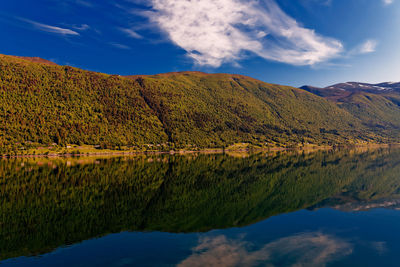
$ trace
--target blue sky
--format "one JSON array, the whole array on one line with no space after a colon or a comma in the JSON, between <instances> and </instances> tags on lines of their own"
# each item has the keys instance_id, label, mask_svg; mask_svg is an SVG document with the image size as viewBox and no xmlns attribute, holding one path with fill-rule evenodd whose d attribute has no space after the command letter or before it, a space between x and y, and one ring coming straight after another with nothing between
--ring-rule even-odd
<instances>
[{"instance_id":1,"label":"blue sky","mask_svg":"<svg viewBox=\"0 0 400 267\"><path fill-rule=\"evenodd\" d=\"M214 73L236 73L251 76L267 82L297 86L306 85L326 86L337 82L352 81L371 82L400 81L400 0L217 0L34 0L2 1L0 11L0 54L43 57L62 65L69 65L89 70L121 75L138 74L152 74L175 71L192 70Z\"/></svg>"}]
</instances>

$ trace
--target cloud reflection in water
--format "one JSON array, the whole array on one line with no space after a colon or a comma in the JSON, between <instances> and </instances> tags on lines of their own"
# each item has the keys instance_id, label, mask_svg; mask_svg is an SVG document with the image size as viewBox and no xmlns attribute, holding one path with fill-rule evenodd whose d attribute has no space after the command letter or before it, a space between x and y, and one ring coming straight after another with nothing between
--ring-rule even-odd
<instances>
[{"instance_id":1,"label":"cloud reflection in water","mask_svg":"<svg viewBox=\"0 0 400 267\"><path fill-rule=\"evenodd\" d=\"M282 238L271 242L258 249L253 250L255 244L238 239L230 239L223 235L212 237L201 238L198 245L193 250L193 254L181 262L178 266L192 266L256 266L261 264L265 266L274 266L278 264L281 266L324 266L329 262L351 254L353 250L353 246L348 241L329 235L317 232L311 233L304 233Z\"/></svg>"}]
</instances>

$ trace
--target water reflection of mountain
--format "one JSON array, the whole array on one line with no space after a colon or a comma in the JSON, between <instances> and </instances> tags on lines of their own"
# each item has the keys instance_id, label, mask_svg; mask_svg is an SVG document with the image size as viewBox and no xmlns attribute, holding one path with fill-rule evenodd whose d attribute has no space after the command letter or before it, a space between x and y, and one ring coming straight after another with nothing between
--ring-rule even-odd
<instances>
[{"instance_id":1,"label":"water reflection of mountain","mask_svg":"<svg viewBox=\"0 0 400 267\"><path fill-rule=\"evenodd\" d=\"M361 200L344 198L338 197L333 197L335 198L330 198L321 202L314 206L308 208L308 210L316 210L316 209L329 207L334 209L343 211L348 212L352 212L367 211L373 209L382 208L387 209L400 210L400 199L386 199L386 198L375 200Z\"/></svg>"},{"instance_id":2,"label":"water reflection of mountain","mask_svg":"<svg viewBox=\"0 0 400 267\"><path fill-rule=\"evenodd\" d=\"M62 245L69 244L110 233L124 231L143 231L194 232L248 225L272 216L305 208L328 206L333 197L341 196L342 205L348 203L345 199L356 199L364 203L378 202L382 199L395 199L399 196L400 180L400 150L376 150L368 152L346 151L303 154L254 155L244 158L237 158L224 155L164 156L121 158L50 160L40 159L8 160L0 162L0 219L0 258L4 258L44 253Z\"/></svg>"}]
</instances>

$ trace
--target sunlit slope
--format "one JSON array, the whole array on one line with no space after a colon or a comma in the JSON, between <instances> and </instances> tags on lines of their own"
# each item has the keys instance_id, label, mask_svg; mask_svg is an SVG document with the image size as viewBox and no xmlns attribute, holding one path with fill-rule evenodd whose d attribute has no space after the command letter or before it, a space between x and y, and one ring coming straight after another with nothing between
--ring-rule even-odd
<instances>
[{"instance_id":1,"label":"sunlit slope","mask_svg":"<svg viewBox=\"0 0 400 267\"><path fill-rule=\"evenodd\" d=\"M306 142L322 144L330 143L342 143L372 137L361 124L359 120L329 101L302 90L292 87L269 84L245 76L225 74L207 74L196 72L182 72L150 76L130 77L140 84L142 95L151 108L155 111L162 122L171 141L178 144L187 144L192 143L204 146L229 144L240 141L248 141L258 143L269 142L283 144Z\"/></svg>"},{"instance_id":2,"label":"sunlit slope","mask_svg":"<svg viewBox=\"0 0 400 267\"><path fill-rule=\"evenodd\" d=\"M309 86L302 87L303 89L325 98L337 104L337 106L350 113L361 121L365 127L369 128L371 132L374 132L380 135L384 135L388 137L392 140L399 140L400 134L400 83L391 83L371 84L351 82L333 85L325 88L321 88Z\"/></svg>"},{"instance_id":3,"label":"sunlit slope","mask_svg":"<svg viewBox=\"0 0 400 267\"><path fill-rule=\"evenodd\" d=\"M59 144L74 143L98 144L102 143L115 144L129 144L155 142L162 142L167 139L161 123L140 95L140 91L135 82L114 76L85 71L76 68L46 65L8 56L0 56L0 125L0 133L3 143L28 142L26 141L48 144L55 142Z\"/></svg>"},{"instance_id":4,"label":"sunlit slope","mask_svg":"<svg viewBox=\"0 0 400 267\"><path fill-rule=\"evenodd\" d=\"M400 109L399 105L400 101L400 95L378 95L366 93L362 94L356 94L346 98L344 102L338 105L361 120L363 124L375 131L379 131L381 133L385 133L393 138L398 138L400 133Z\"/></svg>"},{"instance_id":5,"label":"sunlit slope","mask_svg":"<svg viewBox=\"0 0 400 267\"><path fill-rule=\"evenodd\" d=\"M293 145L300 143L332 144L357 142L361 140L386 141L378 134L372 134L359 120L345 110L339 108L333 103L303 90L290 87L268 84L245 76L222 74L207 74L195 72L186 72L144 76L123 77L86 71L70 67L54 65L22 58L0 55L0 147L8 149L16 144L32 143L47 144L102 144L109 147L124 145L141 146L145 144L168 144L172 147L221 147L240 142L249 142L254 144Z\"/></svg>"}]
</instances>

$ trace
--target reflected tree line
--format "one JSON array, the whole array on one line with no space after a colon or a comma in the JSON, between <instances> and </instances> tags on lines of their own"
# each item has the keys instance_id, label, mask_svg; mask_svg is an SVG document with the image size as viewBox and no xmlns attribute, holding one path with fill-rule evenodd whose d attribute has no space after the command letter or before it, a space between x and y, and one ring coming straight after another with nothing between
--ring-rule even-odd
<instances>
[{"instance_id":1,"label":"reflected tree line","mask_svg":"<svg viewBox=\"0 0 400 267\"><path fill-rule=\"evenodd\" d=\"M303 209L329 205L331 198L344 202L375 201L381 199L390 199L399 197L400 179L400 149L379 149L367 151L323 151L312 153L280 153L268 155L262 154L251 155L243 158L220 154L210 155L163 155L111 158L27 159L0 160L0 259L48 252L57 247L112 233L126 231L204 232L213 229L245 226L265 219L271 216Z\"/></svg>"}]
</instances>

